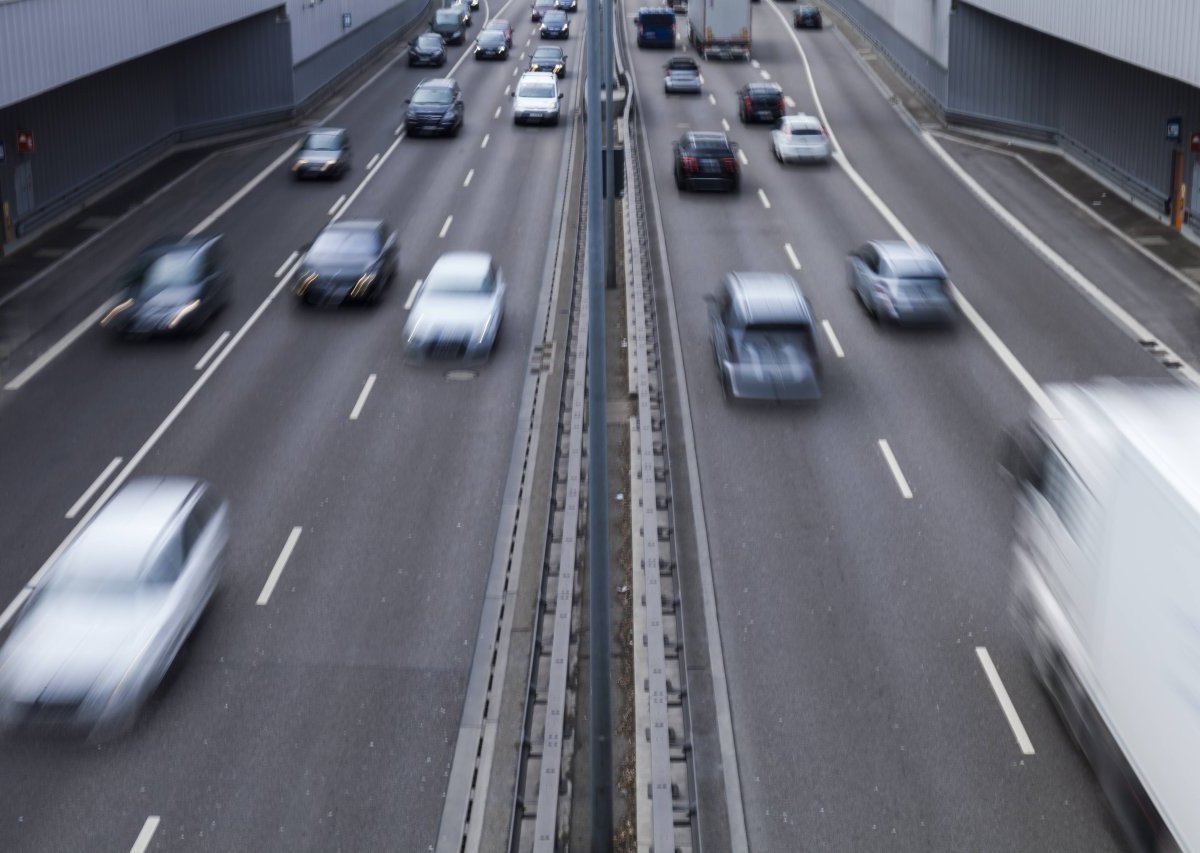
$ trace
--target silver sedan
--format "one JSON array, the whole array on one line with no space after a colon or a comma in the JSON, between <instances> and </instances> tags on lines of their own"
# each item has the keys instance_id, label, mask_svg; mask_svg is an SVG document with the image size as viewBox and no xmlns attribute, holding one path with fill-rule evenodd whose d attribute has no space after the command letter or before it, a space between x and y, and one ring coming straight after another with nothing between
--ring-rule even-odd
<instances>
[{"instance_id":1,"label":"silver sedan","mask_svg":"<svg viewBox=\"0 0 1200 853\"><path fill-rule=\"evenodd\" d=\"M424 279L404 329L404 350L410 358L423 359L427 358L481 360L489 356L497 338L503 315L505 284L502 271L490 255L480 252L451 252L441 256Z\"/></svg>"},{"instance_id":2,"label":"silver sedan","mask_svg":"<svg viewBox=\"0 0 1200 853\"><path fill-rule=\"evenodd\" d=\"M926 245L911 245L898 241L878 241L865 244L847 256L848 280L851 289L871 318L901 324L943 323L951 320L956 312L946 269L936 254Z\"/></svg>"},{"instance_id":3,"label":"silver sedan","mask_svg":"<svg viewBox=\"0 0 1200 853\"><path fill-rule=\"evenodd\" d=\"M141 706L155 691L213 594L223 565L228 533L227 507L203 481L172 478L145 478L131 481L105 505L52 566L23 609L10 637L0 651L0 717L9 729L60 729L101 739L120 734L132 726Z\"/></svg>"},{"instance_id":4,"label":"silver sedan","mask_svg":"<svg viewBox=\"0 0 1200 853\"><path fill-rule=\"evenodd\" d=\"M801 113L793 116L783 116L777 120L771 133L772 150L776 159L784 163L811 162L826 162L832 154L829 140L820 122L816 117Z\"/></svg>"}]
</instances>

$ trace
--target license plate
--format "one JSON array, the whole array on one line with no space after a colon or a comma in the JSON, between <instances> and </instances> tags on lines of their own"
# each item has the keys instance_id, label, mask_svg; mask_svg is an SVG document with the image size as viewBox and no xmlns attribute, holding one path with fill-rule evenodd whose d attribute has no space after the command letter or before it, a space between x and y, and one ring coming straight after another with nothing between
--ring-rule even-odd
<instances>
[{"instance_id":1,"label":"license plate","mask_svg":"<svg viewBox=\"0 0 1200 853\"><path fill-rule=\"evenodd\" d=\"M701 160L701 167L704 172L714 172L719 171L719 161L715 159L706 158Z\"/></svg>"},{"instance_id":2,"label":"license plate","mask_svg":"<svg viewBox=\"0 0 1200 853\"><path fill-rule=\"evenodd\" d=\"M534 119L539 119L543 118L543 112L531 112L527 114L527 118Z\"/></svg>"},{"instance_id":3,"label":"license plate","mask_svg":"<svg viewBox=\"0 0 1200 853\"><path fill-rule=\"evenodd\" d=\"M768 110L759 110L757 113L757 117L765 119L769 119L773 118L773 113Z\"/></svg>"}]
</instances>

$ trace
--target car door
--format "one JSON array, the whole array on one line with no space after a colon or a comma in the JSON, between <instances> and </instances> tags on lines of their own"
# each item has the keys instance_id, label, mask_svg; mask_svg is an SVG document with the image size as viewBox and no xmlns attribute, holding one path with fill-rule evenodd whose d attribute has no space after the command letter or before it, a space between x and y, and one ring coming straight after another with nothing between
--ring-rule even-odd
<instances>
[{"instance_id":1,"label":"car door","mask_svg":"<svg viewBox=\"0 0 1200 853\"><path fill-rule=\"evenodd\" d=\"M730 337L730 323L732 319L732 302L726 285L717 296L710 298L709 303L710 334L714 351L714 356L719 371L723 376L726 362L734 362L735 358Z\"/></svg>"}]
</instances>

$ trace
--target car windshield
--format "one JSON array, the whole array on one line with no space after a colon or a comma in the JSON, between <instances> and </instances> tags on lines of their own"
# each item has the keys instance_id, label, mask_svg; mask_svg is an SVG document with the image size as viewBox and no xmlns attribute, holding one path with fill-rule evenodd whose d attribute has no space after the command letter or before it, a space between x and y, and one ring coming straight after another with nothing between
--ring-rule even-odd
<instances>
[{"instance_id":1,"label":"car windshield","mask_svg":"<svg viewBox=\"0 0 1200 853\"><path fill-rule=\"evenodd\" d=\"M444 9L436 12L435 17L435 21L439 24L447 24L458 25L461 21L461 17L459 13L452 9Z\"/></svg>"},{"instance_id":2,"label":"car windshield","mask_svg":"<svg viewBox=\"0 0 1200 853\"><path fill-rule=\"evenodd\" d=\"M367 231L327 231L319 236L308 253L308 262L317 263L342 260L361 260L374 255L377 248L374 233Z\"/></svg>"},{"instance_id":3,"label":"car windshield","mask_svg":"<svg viewBox=\"0 0 1200 853\"><path fill-rule=\"evenodd\" d=\"M503 19L494 19L484 26L484 31L498 31L503 32L507 30L508 26L508 22Z\"/></svg>"},{"instance_id":4,"label":"car windshield","mask_svg":"<svg viewBox=\"0 0 1200 853\"><path fill-rule=\"evenodd\" d=\"M517 96L531 98L555 98L555 87L553 83L531 82L521 84Z\"/></svg>"},{"instance_id":5,"label":"car windshield","mask_svg":"<svg viewBox=\"0 0 1200 853\"><path fill-rule=\"evenodd\" d=\"M443 43L441 37L435 34L424 34L417 39L418 46L427 49L435 49L441 47Z\"/></svg>"},{"instance_id":6,"label":"car windshield","mask_svg":"<svg viewBox=\"0 0 1200 853\"><path fill-rule=\"evenodd\" d=\"M532 60L536 62L558 62L561 58L562 54L558 51L551 49L538 49L533 53Z\"/></svg>"},{"instance_id":7,"label":"car windshield","mask_svg":"<svg viewBox=\"0 0 1200 853\"><path fill-rule=\"evenodd\" d=\"M477 294L489 292L493 289L491 276L480 276L477 270L456 269L452 267L433 270L426 283L426 290L431 293L444 293Z\"/></svg>"},{"instance_id":8,"label":"car windshield","mask_svg":"<svg viewBox=\"0 0 1200 853\"><path fill-rule=\"evenodd\" d=\"M420 87L414 93L411 100L412 104L449 104L452 100L452 96L450 90L446 88Z\"/></svg>"},{"instance_id":9,"label":"car windshield","mask_svg":"<svg viewBox=\"0 0 1200 853\"><path fill-rule=\"evenodd\" d=\"M553 10L546 13L544 17L544 23L565 23L567 19L566 13L559 10Z\"/></svg>"},{"instance_id":10,"label":"car windshield","mask_svg":"<svg viewBox=\"0 0 1200 853\"><path fill-rule=\"evenodd\" d=\"M498 31L490 30L481 32L478 41L483 44L503 44L505 41L504 33Z\"/></svg>"},{"instance_id":11,"label":"car windshield","mask_svg":"<svg viewBox=\"0 0 1200 853\"><path fill-rule=\"evenodd\" d=\"M192 285L199 279L200 269L200 254L188 248L167 252L146 263L139 264L130 274L128 282L144 299L175 287Z\"/></svg>"},{"instance_id":12,"label":"car windshield","mask_svg":"<svg viewBox=\"0 0 1200 853\"><path fill-rule=\"evenodd\" d=\"M302 146L303 150L332 151L340 150L339 135L335 133L310 133L306 138Z\"/></svg>"}]
</instances>

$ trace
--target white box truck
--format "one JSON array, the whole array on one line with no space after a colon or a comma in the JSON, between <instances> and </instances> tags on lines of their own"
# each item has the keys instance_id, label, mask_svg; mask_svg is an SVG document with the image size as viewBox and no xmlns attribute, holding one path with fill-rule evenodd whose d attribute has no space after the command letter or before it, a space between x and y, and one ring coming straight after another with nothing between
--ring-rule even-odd
<instances>
[{"instance_id":1,"label":"white box truck","mask_svg":"<svg viewBox=\"0 0 1200 853\"><path fill-rule=\"evenodd\" d=\"M1014 533L1014 613L1026 639L1035 669L1082 752L1086 755L1133 849L1200 851L1200 391L1175 385L1131 385L1105 381L1082 386L1047 386L1056 414L1037 410L1023 430L1010 436L1004 466L1015 479L1017 498Z\"/></svg>"},{"instance_id":2,"label":"white box truck","mask_svg":"<svg viewBox=\"0 0 1200 853\"><path fill-rule=\"evenodd\" d=\"M689 40L697 51L706 59L712 57L749 59L751 46L751 0L690 0L688 7Z\"/></svg>"}]
</instances>

